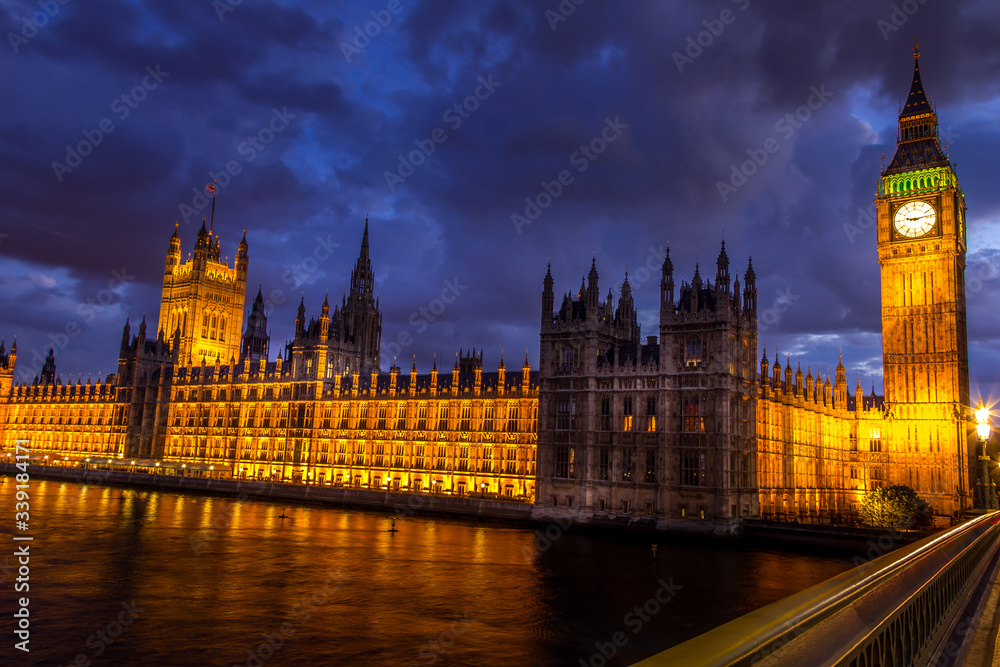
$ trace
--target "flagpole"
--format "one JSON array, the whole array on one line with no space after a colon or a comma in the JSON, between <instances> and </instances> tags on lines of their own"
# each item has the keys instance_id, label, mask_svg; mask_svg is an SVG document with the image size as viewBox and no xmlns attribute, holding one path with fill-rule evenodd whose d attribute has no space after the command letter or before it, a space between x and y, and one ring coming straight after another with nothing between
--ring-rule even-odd
<instances>
[{"instance_id":1,"label":"flagpole","mask_svg":"<svg viewBox=\"0 0 1000 667\"><path fill-rule=\"evenodd\" d=\"M212 230L214 226L214 212L216 195L217 185L217 178L212 185L214 186L212 189L213 198L211 216L209 234L210 238L212 238Z\"/></svg>"}]
</instances>

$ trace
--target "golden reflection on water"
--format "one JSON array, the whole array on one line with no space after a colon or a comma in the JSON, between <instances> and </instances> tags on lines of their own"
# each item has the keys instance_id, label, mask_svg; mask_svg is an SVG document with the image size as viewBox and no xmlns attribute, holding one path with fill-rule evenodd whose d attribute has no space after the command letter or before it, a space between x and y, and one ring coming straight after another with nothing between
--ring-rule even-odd
<instances>
[{"instance_id":1,"label":"golden reflection on water","mask_svg":"<svg viewBox=\"0 0 1000 667\"><path fill-rule=\"evenodd\" d=\"M293 630L267 665L436 664L576 664L623 626L623 616L654 593L660 578L671 577L685 589L622 650L622 659L633 662L749 610L833 576L847 567L847 561L768 552L694 548L662 548L660 561L650 561L648 544L617 536L563 535L538 552L531 528L398 515L393 533L391 515L317 506L285 506L268 502L32 480L32 503L38 559L32 561L33 613L39 616L37 664L69 664L78 653L96 657L86 643L89 636L115 618L123 601L135 599L146 610L103 655L104 664L179 665L244 665L263 640L289 622ZM0 506L11 506L13 484L0 485Z\"/></svg>"}]
</instances>

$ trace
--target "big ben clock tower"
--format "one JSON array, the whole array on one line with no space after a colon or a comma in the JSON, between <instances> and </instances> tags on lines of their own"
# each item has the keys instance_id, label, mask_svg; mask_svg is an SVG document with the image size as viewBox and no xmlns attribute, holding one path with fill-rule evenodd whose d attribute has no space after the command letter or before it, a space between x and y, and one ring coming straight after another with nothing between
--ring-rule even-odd
<instances>
[{"instance_id":1,"label":"big ben clock tower","mask_svg":"<svg viewBox=\"0 0 1000 667\"><path fill-rule=\"evenodd\" d=\"M914 48L914 79L905 105L900 113L896 154L883 171L876 200L878 213L878 255L880 264L885 396L893 465L887 478L893 483L909 484L941 513L948 514L971 507L970 472L974 470L975 453L968 450L966 415L969 403L969 383L965 285L966 238L964 196L950 160L943 151L938 136L938 118L924 91L919 70L919 47Z\"/></svg>"}]
</instances>

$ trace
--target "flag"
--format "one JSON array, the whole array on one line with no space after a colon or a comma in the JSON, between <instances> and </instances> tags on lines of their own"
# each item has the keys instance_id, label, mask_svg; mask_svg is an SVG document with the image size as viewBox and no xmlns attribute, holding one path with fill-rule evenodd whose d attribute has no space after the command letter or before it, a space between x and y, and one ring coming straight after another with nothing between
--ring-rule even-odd
<instances>
[{"instance_id":1,"label":"flag","mask_svg":"<svg viewBox=\"0 0 1000 667\"><path fill-rule=\"evenodd\" d=\"M216 193L216 185L215 183L211 183L206 186L206 190L213 194L214 196Z\"/></svg>"}]
</instances>

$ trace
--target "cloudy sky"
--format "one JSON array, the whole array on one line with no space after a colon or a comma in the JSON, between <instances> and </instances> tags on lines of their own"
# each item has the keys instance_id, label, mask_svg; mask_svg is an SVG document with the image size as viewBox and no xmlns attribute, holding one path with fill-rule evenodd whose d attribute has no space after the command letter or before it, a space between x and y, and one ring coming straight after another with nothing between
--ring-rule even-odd
<instances>
[{"instance_id":1,"label":"cloudy sky","mask_svg":"<svg viewBox=\"0 0 1000 667\"><path fill-rule=\"evenodd\" d=\"M550 260L558 294L576 288L595 255L604 293L630 270L645 335L656 334L657 268L668 241L679 281L691 278L696 261L711 276L722 237L741 276L751 252L759 281L762 345L826 372L842 348L850 380L881 388L880 288L874 231L856 223L873 201L882 155L892 159L898 109L910 86L914 35L922 45L921 70L968 200L968 298L972 391L1000 398L1000 190L994 185L1000 138L1000 7L992 0L945 3L940 0L809 2L742 0L699 2L498 1L240 2L236 0L39 2L4 1L1 74L5 92L0 121L0 336L18 339L21 377L33 376L51 344L62 376L113 371L124 317L157 319L164 253L176 220L185 254L191 250L205 207L204 184L219 178L215 224L224 254L233 257L244 227L250 247L250 297L261 285L271 305L272 353L291 335L300 294L315 315L326 292L338 301L348 283L366 216L371 220L372 255L384 319L384 351L427 369L434 354L451 361L459 348L484 347L486 365L527 355L536 365L542 277ZM732 178L732 169L768 143L774 149L746 182Z\"/></svg>"}]
</instances>

